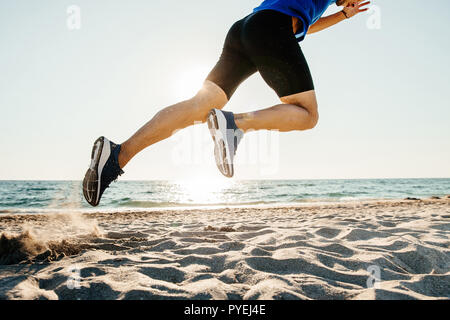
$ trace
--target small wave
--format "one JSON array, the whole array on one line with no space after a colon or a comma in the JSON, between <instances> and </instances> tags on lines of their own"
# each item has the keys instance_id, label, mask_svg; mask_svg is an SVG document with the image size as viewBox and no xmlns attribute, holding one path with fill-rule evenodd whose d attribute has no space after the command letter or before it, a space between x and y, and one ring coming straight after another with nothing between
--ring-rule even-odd
<instances>
[{"instance_id":1,"label":"small wave","mask_svg":"<svg viewBox=\"0 0 450 320\"><path fill-rule=\"evenodd\" d=\"M26 188L23 190L28 191L52 191L56 190L54 188L42 187L29 187L31 188Z\"/></svg>"},{"instance_id":2,"label":"small wave","mask_svg":"<svg viewBox=\"0 0 450 320\"><path fill-rule=\"evenodd\" d=\"M291 193L284 193L280 194L276 194L272 196L274 197L277 198L292 197L294 195Z\"/></svg>"},{"instance_id":3,"label":"small wave","mask_svg":"<svg viewBox=\"0 0 450 320\"><path fill-rule=\"evenodd\" d=\"M337 198L348 197L349 195L349 193L327 193L325 196L332 198Z\"/></svg>"},{"instance_id":4,"label":"small wave","mask_svg":"<svg viewBox=\"0 0 450 320\"><path fill-rule=\"evenodd\" d=\"M29 204L29 200L14 200L16 201L4 202L0 202L0 206L3 207L11 207L28 206Z\"/></svg>"},{"instance_id":5,"label":"small wave","mask_svg":"<svg viewBox=\"0 0 450 320\"><path fill-rule=\"evenodd\" d=\"M188 203L164 202L146 201L145 201L128 200L126 201L122 201L117 203L120 207L137 208L145 208L162 207L166 207L187 206L193 206L196 204Z\"/></svg>"},{"instance_id":6,"label":"small wave","mask_svg":"<svg viewBox=\"0 0 450 320\"><path fill-rule=\"evenodd\" d=\"M16 212L18 211L14 210L0 210L0 214L17 213Z\"/></svg>"},{"instance_id":7,"label":"small wave","mask_svg":"<svg viewBox=\"0 0 450 320\"><path fill-rule=\"evenodd\" d=\"M174 207L198 207L221 206L231 206L260 205L265 204L276 203L276 201L263 201L241 202L228 202L206 203L197 203L191 202L187 203L179 202L172 202L140 201L124 201L126 202L118 203L119 207L126 208L162 208L169 207L167 208Z\"/></svg>"},{"instance_id":8,"label":"small wave","mask_svg":"<svg viewBox=\"0 0 450 320\"><path fill-rule=\"evenodd\" d=\"M128 202L132 201L132 199L128 197L124 197L126 198L122 198L117 200L113 200L112 199L111 204L119 204Z\"/></svg>"},{"instance_id":9,"label":"small wave","mask_svg":"<svg viewBox=\"0 0 450 320\"><path fill-rule=\"evenodd\" d=\"M257 189L262 190L274 189L274 187L272 186L258 186Z\"/></svg>"}]
</instances>

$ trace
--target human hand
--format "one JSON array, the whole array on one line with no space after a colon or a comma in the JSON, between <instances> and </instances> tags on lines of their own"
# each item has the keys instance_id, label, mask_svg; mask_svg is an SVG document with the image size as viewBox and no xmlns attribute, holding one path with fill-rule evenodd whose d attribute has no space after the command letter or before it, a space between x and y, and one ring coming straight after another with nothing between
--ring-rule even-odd
<instances>
[{"instance_id":1,"label":"human hand","mask_svg":"<svg viewBox=\"0 0 450 320\"><path fill-rule=\"evenodd\" d=\"M358 1L348 5L343 10L344 13L347 18L350 18L362 12L369 10L369 9L367 6L371 3L370 1L362 2L364 0L358 0Z\"/></svg>"}]
</instances>

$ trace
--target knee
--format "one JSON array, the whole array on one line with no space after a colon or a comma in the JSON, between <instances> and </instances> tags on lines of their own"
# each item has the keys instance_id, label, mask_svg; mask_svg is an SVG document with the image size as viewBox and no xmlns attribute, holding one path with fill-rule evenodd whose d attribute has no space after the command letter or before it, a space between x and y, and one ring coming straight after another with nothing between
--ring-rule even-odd
<instances>
[{"instance_id":1,"label":"knee","mask_svg":"<svg viewBox=\"0 0 450 320\"><path fill-rule=\"evenodd\" d=\"M226 95L223 90L214 84L205 83L196 95L189 100L193 107L192 112L194 116L195 114L196 121L206 121L206 117L210 110L216 108L221 109L227 104L228 100Z\"/></svg>"},{"instance_id":2,"label":"knee","mask_svg":"<svg viewBox=\"0 0 450 320\"><path fill-rule=\"evenodd\" d=\"M307 123L306 130L310 130L315 128L318 124L319 120L319 113L316 108L316 110L315 111L309 112L309 121L307 121Z\"/></svg>"},{"instance_id":3,"label":"knee","mask_svg":"<svg viewBox=\"0 0 450 320\"><path fill-rule=\"evenodd\" d=\"M190 116L194 118L192 119L196 122L205 122L208 114L211 109L217 108L219 109L223 107L216 103L213 99L198 94L190 99L189 100L189 104L191 105L190 112Z\"/></svg>"},{"instance_id":4,"label":"knee","mask_svg":"<svg viewBox=\"0 0 450 320\"><path fill-rule=\"evenodd\" d=\"M284 104L288 104L292 105L301 110L301 115L299 115L298 119L295 126L300 130L309 130L314 128L317 126L319 119L318 105L316 96L314 90L305 92L281 98L281 100Z\"/></svg>"},{"instance_id":5,"label":"knee","mask_svg":"<svg viewBox=\"0 0 450 320\"><path fill-rule=\"evenodd\" d=\"M307 112L307 116L305 118L304 116L304 112L299 125L299 130L309 130L314 129L317 125L319 121L319 115L318 108L317 104L311 105L307 107L298 104L297 107L302 109Z\"/></svg>"}]
</instances>

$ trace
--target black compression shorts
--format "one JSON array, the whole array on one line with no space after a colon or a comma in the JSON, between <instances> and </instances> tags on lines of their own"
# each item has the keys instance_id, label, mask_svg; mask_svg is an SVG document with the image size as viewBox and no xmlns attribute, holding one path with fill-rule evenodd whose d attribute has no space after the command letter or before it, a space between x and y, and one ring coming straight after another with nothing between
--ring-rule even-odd
<instances>
[{"instance_id":1,"label":"black compression shorts","mask_svg":"<svg viewBox=\"0 0 450 320\"><path fill-rule=\"evenodd\" d=\"M258 71L269 86L282 98L294 94L314 90L313 80L306 60L293 32L292 17L273 10L265 10L251 14L234 24L228 32L220 59L206 79L223 88L229 100L240 84L249 77Z\"/></svg>"}]
</instances>

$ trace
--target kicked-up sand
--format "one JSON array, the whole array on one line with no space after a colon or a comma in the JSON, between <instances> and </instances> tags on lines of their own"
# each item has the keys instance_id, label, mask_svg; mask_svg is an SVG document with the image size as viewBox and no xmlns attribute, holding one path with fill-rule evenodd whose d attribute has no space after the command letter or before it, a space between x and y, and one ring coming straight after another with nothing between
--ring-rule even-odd
<instances>
[{"instance_id":1,"label":"kicked-up sand","mask_svg":"<svg viewBox=\"0 0 450 320\"><path fill-rule=\"evenodd\" d=\"M313 204L305 206L203 209L85 214L43 215L0 215L0 299L450 299L450 199L445 199L351 202L335 204Z\"/></svg>"}]
</instances>

